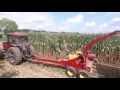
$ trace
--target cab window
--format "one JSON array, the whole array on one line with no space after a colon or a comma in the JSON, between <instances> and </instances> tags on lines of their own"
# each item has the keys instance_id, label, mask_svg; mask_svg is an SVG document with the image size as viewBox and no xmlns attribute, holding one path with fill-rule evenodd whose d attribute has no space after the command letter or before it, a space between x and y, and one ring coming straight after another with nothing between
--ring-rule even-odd
<instances>
[{"instance_id":1,"label":"cab window","mask_svg":"<svg viewBox=\"0 0 120 90\"><path fill-rule=\"evenodd\" d=\"M8 36L8 43L15 43L15 37L13 36Z\"/></svg>"}]
</instances>

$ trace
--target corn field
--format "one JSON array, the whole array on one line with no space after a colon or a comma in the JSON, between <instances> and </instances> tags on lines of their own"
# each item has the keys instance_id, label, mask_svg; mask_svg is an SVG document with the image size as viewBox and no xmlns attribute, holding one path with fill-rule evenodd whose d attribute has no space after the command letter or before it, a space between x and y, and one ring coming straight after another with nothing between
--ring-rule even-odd
<instances>
[{"instance_id":1,"label":"corn field","mask_svg":"<svg viewBox=\"0 0 120 90\"><path fill-rule=\"evenodd\" d=\"M79 50L81 50L82 51L83 49L88 43L97 38L104 35L105 34L83 34L75 33L77 34L71 33L57 33L39 32L30 32L26 34L30 35L29 36L30 43L34 46L37 52L40 56L44 58L55 59L66 59L67 57L66 53L67 53L68 50L70 53L74 53L74 51ZM120 66L120 36L116 36L116 37L109 38L102 41L93 46L90 50L94 53L96 53L99 55L97 56L100 62L101 63L109 65L118 66Z\"/></svg>"}]
</instances>

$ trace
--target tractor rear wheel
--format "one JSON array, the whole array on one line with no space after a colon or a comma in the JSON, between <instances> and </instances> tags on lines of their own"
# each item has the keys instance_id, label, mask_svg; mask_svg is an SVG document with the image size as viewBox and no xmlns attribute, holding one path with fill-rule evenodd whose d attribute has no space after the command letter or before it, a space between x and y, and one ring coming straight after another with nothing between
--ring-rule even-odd
<instances>
[{"instance_id":1,"label":"tractor rear wheel","mask_svg":"<svg viewBox=\"0 0 120 90\"><path fill-rule=\"evenodd\" d=\"M77 75L77 78L90 78L91 76L89 72L85 70L80 70Z\"/></svg>"},{"instance_id":2,"label":"tractor rear wheel","mask_svg":"<svg viewBox=\"0 0 120 90\"><path fill-rule=\"evenodd\" d=\"M4 52L1 48L0 50L0 59L3 59L4 57Z\"/></svg>"},{"instance_id":3,"label":"tractor rear wheel","mask_svg":"<svg viewBox=\"0 0 120 90\"><path fill-rule=\"evenodd\" d=\"M76 69L73 67L68 67L66 71L66 73L69 77L73 77L76 76Z\"/></svg>"},{"instance_id":4,"label":"tractor rear wheel","mask_svg":"<svg viewBox=\"0 0 120 90\"><path fill-rule=\"evenodd\" d=\"M21 64L22 60L22 54L19 48L15 47L10 47L7 52L7 57L9 62L13 65L17 65Z\"/></svg>"}]
</instances>

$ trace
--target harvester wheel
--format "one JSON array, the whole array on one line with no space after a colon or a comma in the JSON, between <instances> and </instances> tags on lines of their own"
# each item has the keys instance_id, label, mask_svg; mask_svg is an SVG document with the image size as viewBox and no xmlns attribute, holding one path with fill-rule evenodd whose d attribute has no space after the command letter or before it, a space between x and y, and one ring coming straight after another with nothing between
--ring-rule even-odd
<instances>
[{"instance_id":1,"label":"harvester wheel","mask_svg":"<svg viewBox=\"0 0 120 90\"><path fill-rule=\"evenodd\" d=\"M7 52L7 57L9 62L13 65L17 65L21 64L22 60L22 54L19 48L15 47L10 47Z\"/></svg>"},{"instance_id":2,"label":"harvester wheel","mask_svg":"<svg viewBox=\"0 0 120 90\"><path fill-rule=\"evenodd\" d=\"M69 77L73 77L76 76L76 69L73 67L68 67L66 71L66 73Z\"/></svg>"},{"instance_id":3,"label":"harvester wheel","mask_svg":"<svg viewBox=\"0 0 120 90\"><path fill-rule=\"evenodd\" d=\"M89 72L85 70L80 70L77 75L77 78L90 78L91 77Z\"/></svg>"},{"instance_id":4,"label":"harvester wheel","mask_svg":"<svg viewBox=\"0 0 120 90\"><path fill-rule=\"evenodd\" d=\"M1 48L0 50L0 59L3 59L4 57L4 52Z\"/></svg>"}]
</instances>

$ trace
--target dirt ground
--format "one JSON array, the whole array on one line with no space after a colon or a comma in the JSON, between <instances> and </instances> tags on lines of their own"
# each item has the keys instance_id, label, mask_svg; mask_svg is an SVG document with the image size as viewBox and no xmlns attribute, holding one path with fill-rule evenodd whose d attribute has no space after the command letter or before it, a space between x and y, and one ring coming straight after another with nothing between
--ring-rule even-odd
<instances>
[{"instance_id":1,"label":"dirt ground","mask_svg":"<svg viewBox=\"0 0 120 90\"><path fill-rule=\"evenodd\" d=\"M1 77L5 77L12 78L10 77L15 78L67 78L67 74L66 76L65 71L64 69L61 69L49 66L45 66L40 64L35 64L28 62L26 62L20 65L16 66L10 65L8 61L0 61L0 72L2 73Z\"/></svg>"},{"instance_id":2,"label":"dirt ground","mask_svg":"<svg viewBox=\"0 0 120 90\"><path fill-rule=\"evenodd\" d=\"M0 78L71 78L67 76L65 72L66 72L66 70L61 68L54 67L41 64L37 64L29 62L25 62L20 65L11 65L7 60L3 59L4 60L0 60ZM1 49L1 45L2 45L0 41L0 47Z\"/></svg>"}]
</instances>

